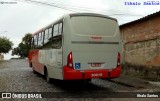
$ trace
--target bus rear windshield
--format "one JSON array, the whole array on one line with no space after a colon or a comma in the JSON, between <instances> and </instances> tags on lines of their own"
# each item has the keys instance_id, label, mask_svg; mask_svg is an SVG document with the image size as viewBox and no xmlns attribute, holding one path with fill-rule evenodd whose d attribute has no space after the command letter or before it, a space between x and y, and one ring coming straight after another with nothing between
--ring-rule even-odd
<instances>
[{"instance_id":1,"label":"bus rear windshield","mask_svg":"<svg viewBox=\"0 0 160 101\"><path fill-rule=\"evenodd\" d=\"M99 36L114 36L116 34L117 22L117 21L112 19L101 17L84 16L75 16L77 17L73 17L71 18L71 22L74 33L83 35L87 35L92 36L92 35Z\"/></svg>"}]
</instances>

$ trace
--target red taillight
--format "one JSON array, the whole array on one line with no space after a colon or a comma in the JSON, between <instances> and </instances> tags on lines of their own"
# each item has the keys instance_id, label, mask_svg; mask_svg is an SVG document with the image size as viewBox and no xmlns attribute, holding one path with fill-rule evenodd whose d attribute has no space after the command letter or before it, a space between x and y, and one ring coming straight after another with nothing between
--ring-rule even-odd
<instances>
[{"instance_id":1,"label":"red taillight","mask_svg":"<svg viewBox=\"0 0 160 101\"><path fill-rule=\"evenodd\" d=\"M73 68L73 62L72 53L71 51L68 55L67 62L67 66L71 68Z\"/></svg>"},{"instance_id":2,"label":"red taillight","mask_svg":"<svg viewBox=\"0 0 160 101\"><path fill-rule=\"evenodd\" d=\"M120 66L120 53L118 51L117 63L117 67Z\"/></svg>"}]
</instances>

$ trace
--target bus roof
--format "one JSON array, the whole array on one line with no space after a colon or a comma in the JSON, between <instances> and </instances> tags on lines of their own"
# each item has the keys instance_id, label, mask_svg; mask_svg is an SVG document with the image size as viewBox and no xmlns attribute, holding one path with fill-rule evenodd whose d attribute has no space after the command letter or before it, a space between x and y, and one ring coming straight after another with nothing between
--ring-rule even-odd
<instances>
[{"instance_id":1,"label":"bus roof","mask_svg":"<svg viewBox=\"0 0 160 101\"><path fill-rule=\"evenodd\" d=\"M45 29L50 27L51 26L55 23L59 22L61 20L65 17L68 16L72 17L79 16L88 16L101 17L106 18L117 21L117 19L110 17L106 15L99 14L95 13L72 13L70 14L66 14L61 17L53 22L44 27L37 31L32 34L33 36L40 32L45 30Z\"/></svg>"},{"instance_id":2,"label":"bus roof","mask_svg":"<svg viewBox=\"0 0 160 101\"><path fill-rule=\"evenodd\" d=\"M42 28L37 31L31 34L33 35L33 36L40 32L44 30L44 28Z\"/></svg>"},{"instance_id":3,"label":"bus roof","mask_svg":"<svg viewBox=\"0 0 160 101\"><path fill-rule=\"evenodd\" d=\"M99 14L95 13L73 13L68 15L70 15L70 17L79 16L88 16L101 17L111 19L117 21L117 19L110 17L106 15Z\"/></svg>"}]
</instances>

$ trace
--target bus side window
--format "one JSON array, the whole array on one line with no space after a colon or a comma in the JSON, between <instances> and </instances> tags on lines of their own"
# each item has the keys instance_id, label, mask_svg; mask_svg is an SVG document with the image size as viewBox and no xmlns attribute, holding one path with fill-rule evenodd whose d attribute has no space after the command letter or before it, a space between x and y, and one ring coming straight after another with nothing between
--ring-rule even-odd
<instances>
[{"instance_id":1,"label":"bus side window","mask_svg":"<svg viewBox=\"0 0 160 101\"><path fill-rule=\"evenodd\" d=\"M39 36L39 32L37 35L37 48L38 48Z\"/></svg>"},{"instance_id":2,"label":"bus side window","mask_svg":"<svg viewBox=\"0 0 160 101\"><path fill-rule=\"evenodd\" d=\"M52 48L56 49L60 49L62 46L62 35L57 36L53 37L53 39Z\"/></svg>"},{"instance_id":3,"label":"bus side window","mask_svg":"<svg viewBox=\"0 0 160 101\"><path fill-rule=\"evenodd\" d=\"M52 26L51 26L45 30L44 36L43 40L44 38L43 43L41 48L51 48L52 40Z\"/></svg>"},{"instance_id":4,"label":"bus side window","mask_svg":"<svg viewBox=\"0 0 160 101\"><path fill-rule=\"evenodd\" d=\"M58 24L57 24L55 25L54 26L54 32L53 36L57 36L58 34Z\"/></svg>"},{"instance_id":5,"label":"bus side window","mask_svg":"<svg viewBox=\"0 0 160 101\"><path fill-rule=\"evenodd\" d=\"M34 48L34 37L32 37L31 42L31 48Z\"/></svg>"},{"instance_id":6,"label":"bus side window","mask_svg":"<svg viewBox=\"0 0 160 101\"><path fill-rule=\"evenodd\" d=\"M41 43L43 47L44 39L44 31L40 34L42 34L42 40Z\"/></svg>"},{"instance_id":7,"label":"bus side window","mask_svg":"<svg viewBox=\"0 0 160 101\"><path fill-rule=\"evenodd\" d=\"M59 27L58 34L61 35L62 33L62 28L63 30L62 25L62 23L59 23Z\"/></svg>"},{"instance_id":8,"label":"bus side window","mask_svg":"<svg viewBox=\"0 0 160 101\"><path fill-rule=\"evenodd\" d=\"M37 41L37 35L34 35L34 48L37 48L37 43L38 39Z\"/></svg>"},{"instance_id":9,"label":"bus side window","mask_svg":"<svg viewBox=\"0 0 160 101\"><path fill-rule=\"evenodd\" d=\"M40 43L40 40L41 36L39 32L37 35L38 36L37 40L38 42L37 46L39 47Z\"/></svg>"},{"instance_id":10,"label":"bus side window","mask_svg":"<svg viewBox=\"0 0 160 101\"><path fill-rule=\"evenodd\" d=\"M54 32L54 24L52 27L52 38L53 40Z\"/></svg>"},{"instance_id":11,"label":"bus side window","mask_svg":"<svg viewBox=\"0 0 160 101\"><path fill-rule=\"evenodd\" d=\"M52 28L53 27L49 28L49 40L52 36Z\"/></svg>"},{"instance_id":12,"label":"bus side window","mask_svg":"<svg viewBox=\"0 0 160 101\"><path fill-rule=\"evenodd\" d=\"M48 29L45 30L44 39L44 43L45 45L48 41L49 36Z\"/></svg>"},{"instance_id":13,"label":"bus side window","mask_svg":"<svg viewBox=\"0 0 160 101\"><path fill-rule=\"evenodd\" d=\"M41 32L39 33L38 44L38 48L40 48L43 44L42 45L43 41L43 32Z\"/></svg>"}]
</instances>

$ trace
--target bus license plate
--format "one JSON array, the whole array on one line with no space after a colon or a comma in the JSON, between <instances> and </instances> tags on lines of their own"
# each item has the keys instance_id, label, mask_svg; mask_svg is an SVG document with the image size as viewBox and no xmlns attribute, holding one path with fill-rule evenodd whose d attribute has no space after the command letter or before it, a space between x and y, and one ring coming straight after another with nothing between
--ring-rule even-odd
<instances>
[{"instance_id":1,"label":"bus license plate","mask_svg":"<svg viewBox=\"0 0 160 101\"><path fill-rule=\"evenodd\" d=\"M101 63L91 63L91 67L101 67Z\"/></svg>"}]
</instances>

